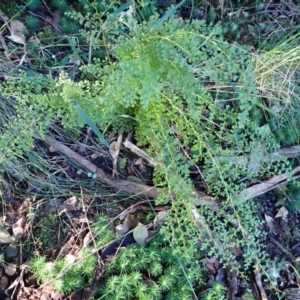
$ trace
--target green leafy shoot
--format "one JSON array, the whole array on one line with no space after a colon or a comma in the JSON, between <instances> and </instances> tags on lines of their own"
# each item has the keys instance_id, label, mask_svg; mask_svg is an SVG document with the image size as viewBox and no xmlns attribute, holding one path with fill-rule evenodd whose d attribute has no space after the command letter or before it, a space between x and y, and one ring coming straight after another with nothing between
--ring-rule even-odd
<instances>
[{"instance_id":1,"label":"green leafy shoot","mask_svg":"<svg viewBox=\"0 0 300 300\"><path fill-rule=\"evenodd\" d=\"M5 261L4 256L3 254L0 254L0 267L4 265Z\"/></svg>"}]
</instances>

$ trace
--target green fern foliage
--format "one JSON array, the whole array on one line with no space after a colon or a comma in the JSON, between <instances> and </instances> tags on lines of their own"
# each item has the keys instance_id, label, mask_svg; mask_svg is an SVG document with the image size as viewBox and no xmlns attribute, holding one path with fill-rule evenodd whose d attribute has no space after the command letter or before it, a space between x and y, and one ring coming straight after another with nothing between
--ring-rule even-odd
<instances>
[{"instance_id":1,"label":"green fern foliage","mask_svg":"<svg viewBox=\"0 0 300 300\"><path fill-rule=\"evenodd\" d=\"M241 178L269 174L271 166L259 161L259 171L249 172L249 166L235 164L231 159L241 155L254 156L260 148L262 153L278 148L284 141L283 136L288 135L287 144L297 143L297 128L293 133L285 119L273 114L269 106L261 101L251 56L248 50L237 44L229 44L223 37L221 27L211 27L198 20L185 24L174 17L160 19L156 14L149 16L148 21L141 23L134 17L123 20L119 18L119 12L129 7L130 2L118 7L108 4L102 9L108 14L104 22L102 13L97 13L99 3L83 1L86 14L72 14L72 21L83 28L82 33L87 41L91 41L89 64L81 67L82 79L74 80L69 74L61 72L56 79L23 72L5 82L0 88L5 95L16 98L15 111L12 120L1 132L0 149L5 149L0 159L0 166L17 158L32 145L34 136L43 135L51 124L58 118L66 130L84 126L85 122L78 114L73 104L77 103L93 123L97 124L104 132L107 127L118 133L134 131L138 146L145 146L157 162L155 183L166 188L156 199L157 204L172 203L166 222L160 231L158 239L146 247L129 247L120 251L117 258L107 269L105 289L101 295L102 299L190 299L194 296L194 285L202 280L199 261L202 255L218 258L221 263L228 265L240 272L232 248L239 248L244 254L243 270L249 269L253 260L262 265L267 261L257 240L262 237L259 227L260 221L255 215L256 208L252 201L240 203L234 201L234 196L244 188L244 184L236 184ZM83 283L82 278L75 278L76 272L84 273L87 281L93 262L86 259L88 265L71 268L65 276L58 276L66 262L54 263L36 259L32 264L32 270L41 282L54 278L56 288L64 292L79 288ZM214 197L224 199L217 212L200 203L190 175L191 167L197 167L203 184ZM97 247L102 247L116 237L107 228L107 220L101 215L93 229ZM104 59L93 59L93 52L103 48L107 54ZM216 286L214 290L222 298L222 287ZM45 274L38 266L52 270ZM286 170L288 166L282 164L278 171ZM66 28L68 20L62 19ZM228 226L234 222L236 227ZM215 297L212 291L209 297Z\"/></svg>"}]
</instances>

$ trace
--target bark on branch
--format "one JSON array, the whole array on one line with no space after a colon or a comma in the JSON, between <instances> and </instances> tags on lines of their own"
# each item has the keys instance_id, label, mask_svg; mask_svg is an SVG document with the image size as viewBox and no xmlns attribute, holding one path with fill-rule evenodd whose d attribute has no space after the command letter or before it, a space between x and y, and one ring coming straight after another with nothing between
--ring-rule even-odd
<instances>
[{"instance_id":1,"label":"bark on branch","mask_svg":"<svg viewBox=\"0 0 300 300\"><path fill-rule=\"evenodd\" d=\"M73 159L91 172L97 175L100 180L112 187L126 193L144 196L151 198L156 198L161 190L155 187L140 184L125 180L118 180L107 174L101 169L74 151L63 144L55 140L53 137L47 136L38 138L42 140L60 152ZM298 173L300 173L300 165L291 171L286 173L274 176L268 180L259 184L254 185L242 191L233 198L243 202L263 194L284 184L288 181L288 179L294 176ZM299 150L297 146L297 149L290 148L279 151L281 155L285 155L287 158L295 155L299 156ZM211 199L211 197L199 191L198 195L204 202Z\"/></svg>"},{"instance_id":2,"label":"bark on branch","mask_svg":"<svg viewBox=\"0 0 300 300\"><path fill-rule=\"evenodd\" d=\"M97 174L97 176L101 181L118 190L121 192L125 192L131 194L146 196L150 198L156 198L159 192L156 187L149 186L136 183L125 180L117 180L103 171L102 169L98 167L94 164L63 144L59 142L52 137L48 136L38 138L42 140L60 152L64 154L70 158L74 160L94 174Z\"/></svg>"}]
</instances>

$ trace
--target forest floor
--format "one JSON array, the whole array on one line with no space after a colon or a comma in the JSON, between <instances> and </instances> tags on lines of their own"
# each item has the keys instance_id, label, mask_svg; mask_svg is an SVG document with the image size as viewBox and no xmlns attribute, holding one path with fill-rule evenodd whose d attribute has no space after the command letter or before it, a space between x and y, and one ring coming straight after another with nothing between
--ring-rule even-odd
<instances>
[{"instance_id":1,"label":"forest floor","mask_svg":"<svg viewBox=\"0 0 300 300\"><path fill-rule=\"evenodd\" d=\"M90 127L86 126L74 135L64 130L63 126L58 122L51 127L52 140L35 139L35 143L29 155L25 155L20 161L21 165L9 164L2 174L2 181L0 214L3 225L0 234L0 251L3 255L3 261L0 270L0 299L43 299L96 299L95 295L104 287L105 281L101 277L104 265L108 265L112 257L118 254L119 249L134 244L133 230L139 222L149 226L157 221L157 215L164 216L173 204L155 205L150 193L156 193L153 181L154 168L151 159L145 159L146 149L136 148L134 136L123 136L118 146L120 150L115 161L108 149L98 144L97 137ZM298 274L300 257L300 204L293 209L287 205L287 197L276 190L272 189L264 193L259 191L256 198L258 203L257 216L262 220L261 231L266 234L260 241L265 247L266 256L274 263L273 282L276 292L270 288L270 283L265 285L265 275L260 276L260 272L250 272L247 279L229 271L216 258L207 256L202 262L208 273L205 287L209 287L210 283L217 280L226 286L227 299L280 299L300 299L300 278ZM237 1L200 1L197 5L192 2L184 5L177 11L177 15L187 22L194 19L202 19L212 23L221 22L227 30L226 38L230 41L242 43L256 49L267 43L277 42L284 35L300 25L300 5L292 1L247 1L243 6ZM78 290L63 294L56 292L51 285L42 284L29 270L30 260L33 254L38 254L54 260L62 253L76 257L85 244L92 242L88 238L91 233L90 228L99 214L105 214L110 222L111 231L121 233L122 238L117 236L99 250L99 263L91 282ZM29 29L29 36L33 31L41 41L54 40L57 46L53 52L60 63L56 67L66 70L75 77L81 74L76 60L81 60L88 50L85 45L78 49L72 42L73 33L62 33L61 16L58 9L46 5L46 0L44 5L34 10L25 10L14 18ZM16 14L11 14L0 4L0 24L2 29L0 55L1 80L5 80L5 74L13 73L20 63L27 70L46 70L52 54L44 46L26 61L29 50L24 51L25 35L18 36L17 31L5 27L5 22ZM139 196L136 191L142 186L146 189L150 188L149 198ZM243 249L235 248L233 251L238 261L243 259ZM190 175L195 185L200 187L199 177L196 172ZM105 138L111 143L118 139L113 134L107 133ZM35 29L28 17L38 17L39 21ZM170 3L156 3L161 11L166 10ZM64 43L63 34L69 37L69 44L61 47L59 43ZM210 196L203 193L203 199L210 201ZM200 296L204 289L203 285L196 293ZM151 234L155 235L158 229L153 229ZM127 230L123 228L126 220ZM68 150L62 151L64 145ZM76 5L70 5L76 10Z\"/></svg>"}]
</instances>

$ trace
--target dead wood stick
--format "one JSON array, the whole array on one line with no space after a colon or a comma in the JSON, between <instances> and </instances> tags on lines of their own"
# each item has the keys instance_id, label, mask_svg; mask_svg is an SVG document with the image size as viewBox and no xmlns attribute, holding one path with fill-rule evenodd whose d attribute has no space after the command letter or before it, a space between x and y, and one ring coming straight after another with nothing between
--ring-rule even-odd
<instances>
[{"instance_id":1,"label":"dead wood stick","mask_svg":"<svg viewBox=\"0 0 300 300\"><path fill-rule=\"evenodd\" d=\"M293 146L289 148L283 148L271 153L267 153L261 158L261 162L268 163L272 162L273 161L279 161L277 160L284 157L287 158L292 158L300 156L300 146ZM246 155L242 156L232 157L216 157L215 156L214 161L223 162L230 162L234 164L235 165L248 165L250 160L250 157Z\"/></svg>"},{"instance_id":2,"label":"dead wood stick","mask_svg":"<svg viewBox=\"0 0 300 300\"><path fill-rule=\"evenodd\" d=\"M131 194L142 195L146 196L150 198L156 198L160 190L155 187L153 187L136 183L125 180L117 180L113 178L88 160L84 158L80 155L66 146L49 136L44 136L46 137L40 139L45 141L48 144L69 157L73 159L86 168L91 172L97 175L100 180L106 183L110 186L120 190ZM235 199L239 199L245 201L263 194L287 182L287 179L291 177L300 171L300 166L296 167L296 168L289 172L275 176L266 181L256 185L254 185L241 191L238 195L234 196Z\"/></svg>"},{"instance_id":3,"label":"dead wood stick","mask_svg":"<svg viewBox=\"0 0 300 300\"><path fill-rule=\"evenodd\" d=\"M280 249L288 258L288 259L292 261L293 259L293 255L285 248L277 241L274 238L270 237L269 236L270 241Z\"/></svg>"},{"instance_id":4,"label":"dead wood stick","mask_svg":"<svg viewBox=\"0 0 300 300\"><path fill-rule=\"evenodd\" d=\"M118 180L107 174L103 170L92 163L74 151L63 144L59 142L52 137L48 136L41 137L37 136L38 139L42 140L60 152L73 159L91 172L98 175L96 176L103 182L114 188L127 193L132 194L146 196L150 198L156 198L159 192L162 192L162 189L150 186L144 185L129 181L125 180ZM202 192L197 192L203 201L208 201L213 198L207 195Z\"/></svg>"},{"instance_id":5,"label":"dead wood stick","mask_svg":"<svg viewBox=\"0 0 300 300\"><path fill-rule=\"evenodd\" d=\"M255 267L256 269L255 278L255 282L257 287L259 291L261 300L268 300L268 298L264 289L262 283L261 279L260 266L256 265Z\"/></svg>"},{"instance_id":6,"label":"dead wood stick","mask_svg":"<svg viewBox=\"0 0 300 300\"><path fill-rule=\"evenodd\" d=\"M126 193L138 195L146 196L150 198L156 198L158 194L159 190L155 187L140 184L132 182L125 180L117 180L113 178L109 175L104 172L103 170L63 144L59 142L52 137L49 136L39 137L39 138L60 152L64 154L70 158L73 159L81 165L83 166L91 172L97 175L100 180L105 183L114 188Z\"/></svg>"},{"instance_id":7,"label":"dead wood stick","mask_svg":"<svg viewBox=\"0 0 300 300\"><path fill-rule=\"evenodd\" d=\"M146 153L131 142L130 142L128 138L127 137L123 143L123 145L127 148L128 148L134 153L145 160L152 166L154 167L158 165L157 164L152 157L148 156Z\"/></svg>"},{"instance_id":8,"label":"dead wood stick","mask_svg":"<svg viewBox=\"0 0 300 300\"><path fill-rule=\"evenodd\" d=\"M259 184L254 185L241 191L238 195L234 196L235 199L239 199L243 202L252 198L256 197L265 193L286 183L288 180L290 178L299 172L300 172L300 166L298 166L291 171L286 173L274 176L268 180L263 182Z\"/></svg>"}]
</instances>

